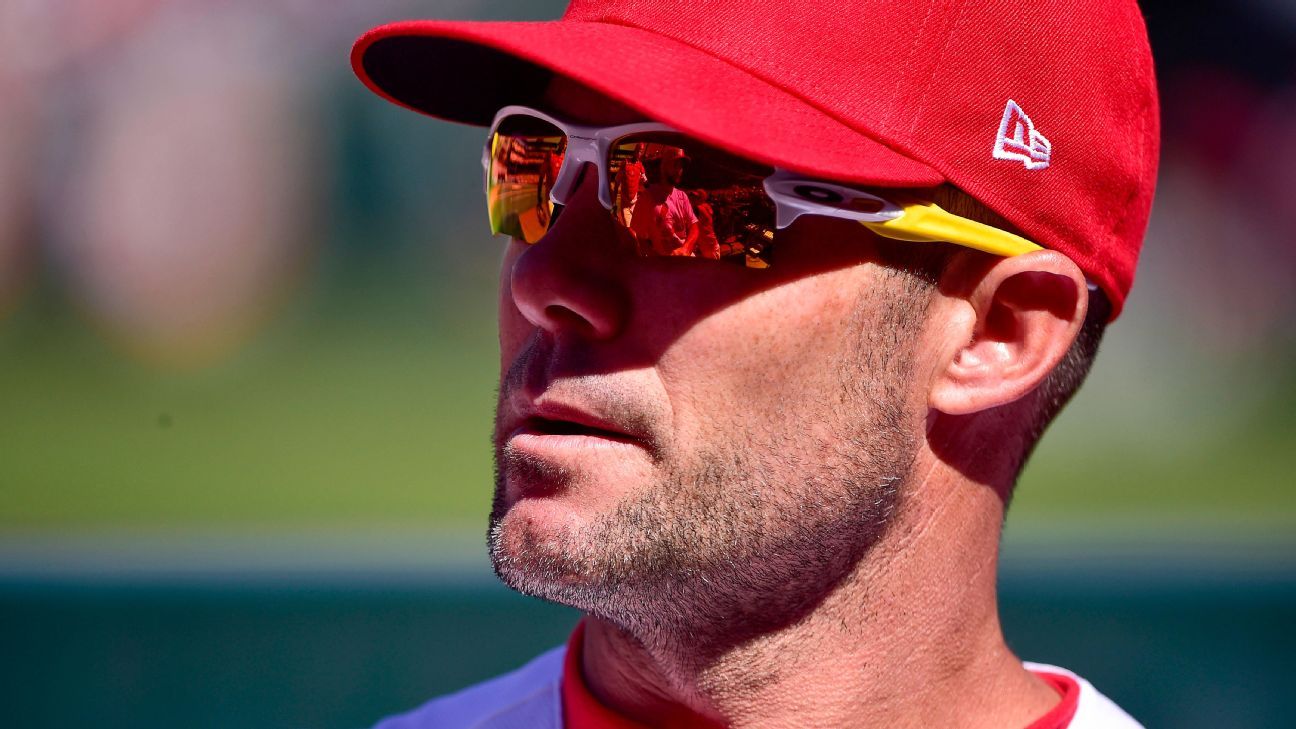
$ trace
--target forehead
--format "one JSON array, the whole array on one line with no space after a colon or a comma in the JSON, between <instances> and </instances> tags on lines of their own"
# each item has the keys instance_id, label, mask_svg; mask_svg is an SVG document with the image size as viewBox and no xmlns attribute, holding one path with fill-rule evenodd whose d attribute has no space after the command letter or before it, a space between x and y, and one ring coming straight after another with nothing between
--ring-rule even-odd
<instances>
[{"instance_id":1,"label":"forehead","mask_svg":"<svg viewBox=\"0 0 1296 729\"><path fill-rule=\"evenodd\" d=\"M611 98L580 83L563 76L555 75L549 83L543 96L544 110L570 122L593 126L610 126L647 121L647 116Z\"/></svg>"}]
</instances>

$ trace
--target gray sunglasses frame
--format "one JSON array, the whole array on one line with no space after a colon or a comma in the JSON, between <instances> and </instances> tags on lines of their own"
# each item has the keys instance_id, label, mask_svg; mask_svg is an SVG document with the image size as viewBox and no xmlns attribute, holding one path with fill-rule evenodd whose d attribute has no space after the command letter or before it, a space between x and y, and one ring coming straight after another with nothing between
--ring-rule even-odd
<instances>
[{"instance_id":1,"label":"gray sunglasses frame","mask_svg":"<svg viewBox=\"0 0 1296 729\"><path fill-rule=\"evenodd\" d=\"M551 203L564 206L576 187L580 167L587 163L595 165L598 175L598 199L605 209L612 211L611 187L607 163L612 145L623 137L639 133L662 132L687 135L665 124L649 122L610 126L589 126L572 123L526 106L511 105L501 108L494 116L482 155L485 186L489 186L491 158L489 142L505 119L515 116L536 118L552 125L567 137L566 152L550 193ZM775 205L777 229L787 228L801 215L818 215L862 222L883 222L900 217L904 212L898 205L882 197L837 183L819 180L777 167L763 182L764 189ZM865 212L829 205L807 196L812 194L847 201L867 200L877 209Z\"/></svg>"}]
</instances>

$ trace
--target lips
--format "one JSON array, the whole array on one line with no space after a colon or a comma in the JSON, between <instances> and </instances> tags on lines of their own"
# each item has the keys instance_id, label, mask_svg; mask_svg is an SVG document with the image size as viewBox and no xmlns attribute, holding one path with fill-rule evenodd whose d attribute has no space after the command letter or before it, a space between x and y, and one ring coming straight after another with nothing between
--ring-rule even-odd
<instances>
[{"instance_id":1,"label":"lips","mask_svg":"<svg viewBox=\"0 0 1296 729\"><path fill-rule=\"evenodd\" d=\"M521 429L539 435L585 435L618 439L629 439L625 434L601 428L593 427L570 421L536 417L532 417L523 421Z\"/></svg>"},{"instance_id":2,"label":"lips","mask_svg":"<svg viewBox=\"0 0 1296 729\"><path fill-rule=\"evenodd\" d=\"M500 432L504 433L504 441L514 446L524 446L528 450L535 448L586 448L593 446L632 445L647 449L649 439L642 429L637 429L619 419L611 418L589 403L560 402L547 393L540 394L538 398L528 397L516 392L511 398L511 417Z\"/></svg>"},{"instance_id":3,"label":"lips","mask_svg":"<svg viewBox=\"0 0 1296 729\"><path fill-rule=\"evenodd\" d=\"M544 436L586 436L629 443L638 443L641 439L635 434L609 420L579 408L549 403L535 408L523 418L514 430L514 434L523 433Z\"/></svg>"}]
</instances>

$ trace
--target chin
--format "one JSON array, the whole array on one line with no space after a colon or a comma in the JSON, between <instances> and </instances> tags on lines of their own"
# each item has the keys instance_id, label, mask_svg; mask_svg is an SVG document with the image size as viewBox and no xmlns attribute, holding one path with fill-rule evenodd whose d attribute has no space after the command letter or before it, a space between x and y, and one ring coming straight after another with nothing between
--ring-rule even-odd
<instances>
[{"instance_id":1,"label":"chin","mask_svg":"<svg viewBox=\"0 0 1296 729\"><path fill-rule=\"evenodd\" d=\"M570 543L585 520L570 499L555 497L522 497L513 499L505 511L492 520L492 532L498 532L500 539L508 539L507 544L518 548L533 549L552 546L560 548Z\"/></svg>"},{"instance_id":2,"label":"chin","mask_svg":"<svg viewBox=\"0 0 1296 729\"><path fill-rule=\"evenodd\" d=\"M586 545L580 543L578 520L553 503L538 504L525 500L512 506L500 519L493 520L489 536L490 556L495 573L506 585L522 593L582 608L573 598L572 591L581 592L591 584L592 578Z\"/></svg>"}]
</instances>

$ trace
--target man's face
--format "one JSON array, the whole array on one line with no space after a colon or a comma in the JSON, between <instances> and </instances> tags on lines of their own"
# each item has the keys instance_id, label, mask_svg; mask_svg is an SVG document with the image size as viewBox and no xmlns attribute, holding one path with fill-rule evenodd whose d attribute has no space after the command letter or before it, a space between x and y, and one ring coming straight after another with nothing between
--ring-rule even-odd
<instances>
[{"instance_id":1,"label":"man's face","mask_svg":"<svg viewBox=\"0 0 1296 729\"><path fill-rule=\"evenodd\" d=\"M497 476L490 549L498 575L515 589L576 607L630 628L650 629L667 624L709 625L718 632L753 631L794 619L841 580L886 528L911 466L925 411L925 395L911 384L923 297L908 278L877 265L873 239L856 223L807 217L780 235L777 265L763 270L692 258L641 258L617 241L622 232L596 198L597 175L591 166L548 236L533 247L513 240L504 256L500 284L501 377L495 437ZM593 123L619 123L584 109L566 111Z\"/></svg>"},{"instance_id":2,"label":"man's face","mask_svg":"<svg viewBox=\"0 0 1296 729\"><path fill-rule=\"evenodd\" d=\"M669 158L662 161L662 182L673 187L678 187L681 183L686 163L684 159L680 158Z\"/></svg>"}]
</instances>

